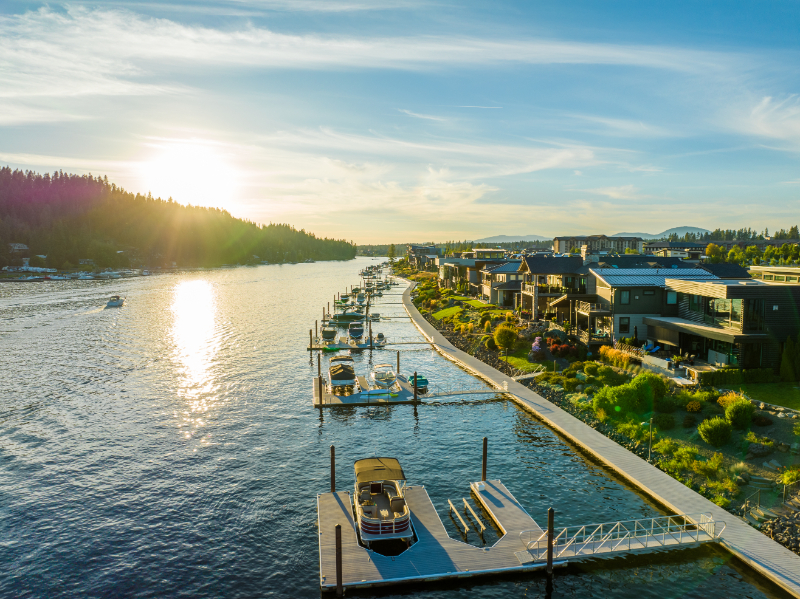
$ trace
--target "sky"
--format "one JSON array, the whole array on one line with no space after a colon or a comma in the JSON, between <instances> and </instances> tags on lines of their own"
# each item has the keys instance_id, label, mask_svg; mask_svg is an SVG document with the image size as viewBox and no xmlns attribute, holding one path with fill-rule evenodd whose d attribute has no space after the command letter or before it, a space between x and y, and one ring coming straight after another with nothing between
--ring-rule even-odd
<instances>
[{"instance_id":1,"label":"sky","mask_svg":"<svg viewBox=\"0 0 800 599\"><path fill-rule=\"evenodd\" d=\"M770 229L800 224L800 2L495 1L241 0L42 3L23 0L0 2L0 164L27 170L100 174L126 189L188 204L217 206L259 223L286 222L319 235L370 243L475 239L495 235L556 235L662 231L673 226Z\"/></svg>"}]
</instances>

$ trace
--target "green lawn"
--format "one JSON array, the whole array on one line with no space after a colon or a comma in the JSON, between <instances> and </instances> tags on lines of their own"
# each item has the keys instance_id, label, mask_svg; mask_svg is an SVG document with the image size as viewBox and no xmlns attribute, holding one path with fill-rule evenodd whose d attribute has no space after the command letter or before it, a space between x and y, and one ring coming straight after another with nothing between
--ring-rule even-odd
<instances>
[{"instance_id":1,"label":"green lawn","mask_svg":"<svg viewBox=\"0 0 800 599\"><path fill-rule=\"evenodd\" d=\"M508 362L511 366L524 372L529 372L539 367L539 363L533 363L528 361L527 356L530 350L530 344L525 341L520 341L514 351L509 353ZM542 364L549 370L553 370L553 363L546 361ZM502 361L506 361L506 356L502 353L500 358Z\"/></svg>"},{"instance_id":2,"label":"green lawn","mask_svg":"<svg viewBox=\"0 0 800 599\"><path fill-rule=\"evenodd\" d=\"M468 297L460 296L449 296L455 301L466 301L468 302L472 300Z\"/></svg>"},{"instance_id":3,"label":"green lawn","mask_svg":"<svg viewBox=\"0 0 800 599\"><path fill-rule=\"evenodd\" d=\"M435 319L440 320L443 318L451 316L459 313L464 309L459 306L453 306L448 308L447 308L434 313L432 315Z\"/></svg>"},{"instance_id":4,"label":"green lawn","mask_svg":"<svg viewBox=\"0 0 800 599\"><path fill-rule=\"evenodd\" d=\"M795 382L791 383L780 382L778 383L742 384L733 386L736 390L740 389L753 399L776 405L794 409L800 409L800 383Z\"/></svg>"},{"instance_id":5,"label":"green lawn","mask_svg":"<svg viewBox=\"0 0 800 599\"><path fill-rule=\"evenodd\" d=\"M488 304L479 300L471 300L466 302L464 302L471 306L478 309L495 307L497 307L491 304Z\"/></svg>"}]
</instances>

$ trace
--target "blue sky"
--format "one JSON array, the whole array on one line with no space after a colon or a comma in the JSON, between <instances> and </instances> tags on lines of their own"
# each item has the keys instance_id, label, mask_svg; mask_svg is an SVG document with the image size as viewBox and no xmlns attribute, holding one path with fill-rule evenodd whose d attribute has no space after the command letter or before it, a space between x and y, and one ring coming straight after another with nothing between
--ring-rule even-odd
<instances>
[{"instance_id":1,"label":"blue sky","mask_svg":"<svg viewBox=\"0 0 800 599\"><path fill-rule=\"evenodd\" d=\"M489 235L655 232L674 226L777 228L800 223L800 7L796 2L401 2L354 0L271 0L208 2L104 2L63 4L8 0L0 5L0 163L23 169L102 173L123 187L186 203L216 205L258 222L288 222L316 233L368 243L480 238Z\"/></svg>"}]
</instances>

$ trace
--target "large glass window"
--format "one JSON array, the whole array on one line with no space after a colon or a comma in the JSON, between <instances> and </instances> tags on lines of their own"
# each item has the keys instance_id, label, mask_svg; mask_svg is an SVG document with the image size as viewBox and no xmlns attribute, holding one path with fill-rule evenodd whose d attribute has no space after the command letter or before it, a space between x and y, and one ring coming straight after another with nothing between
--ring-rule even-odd
<instances>
[{"instance_id":1,"label":"large glass window","mask_svg":"<svg viewBox=\"0 0 800 599\"><path fill-rule=\"evenodd\" d=\"M744 330L751 331L762 331L764 327L764 299L746 299L744 302L744 308L743 312L744 316Z\"/></svg>"},{"instance_id":2,"label":"large glass window","mask_svg":"<svg viewBox=\"0 0 800 599\"><path fill-rule=\"evenodd\" d=\"M621 291L620 292L620 303L623 304L630 304L630 291L628 290L623 290Z\"/></svg>"},{"instance_id":3,"label":"large glass window","mask_svg":"<svg viewBox=\"0 0 800 599\"><path fill-rule=\"evenodd\" d=\"M677 304L677 292L673 291L667 291L666 296L666 303L669 305L673 305Z\"/></svg>"},{"instance_id":4,"label":"large glass window","mask_svg":"<svg viewBox=\"0 0 800 599\"><path fill-rule=\"evenodd\" d=\"M689 309L694 312L702 312L702 297L698 295L689 295Z\"/></svg>"}]
</instances>

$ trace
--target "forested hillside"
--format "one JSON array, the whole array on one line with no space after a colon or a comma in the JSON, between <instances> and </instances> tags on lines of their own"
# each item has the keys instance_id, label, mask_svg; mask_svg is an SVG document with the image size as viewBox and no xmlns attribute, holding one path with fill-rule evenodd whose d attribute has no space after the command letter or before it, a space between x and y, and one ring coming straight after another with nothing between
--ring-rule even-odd
<instances>
[{"instance_id":1,"label":"forested hillside","mask_svg":"<svg viewBox=\"0 0 800 599\"><path fill-rule=\"evenodd\" d=\"M354 258L356 246L344 240L322 239L286 224L261 225L232 217L228 212L220 209L180 205L175 202L128 192L109 182L107 178L56 173L43 175L0 167L0 267L20 258L9 251L9 242L28 245L30 255L46 255L47 266L62 268L77 265L80 259L91 258L100 266L147 265L212 266L267 260L271 262Z\"/></svg>"}]
</instances>

